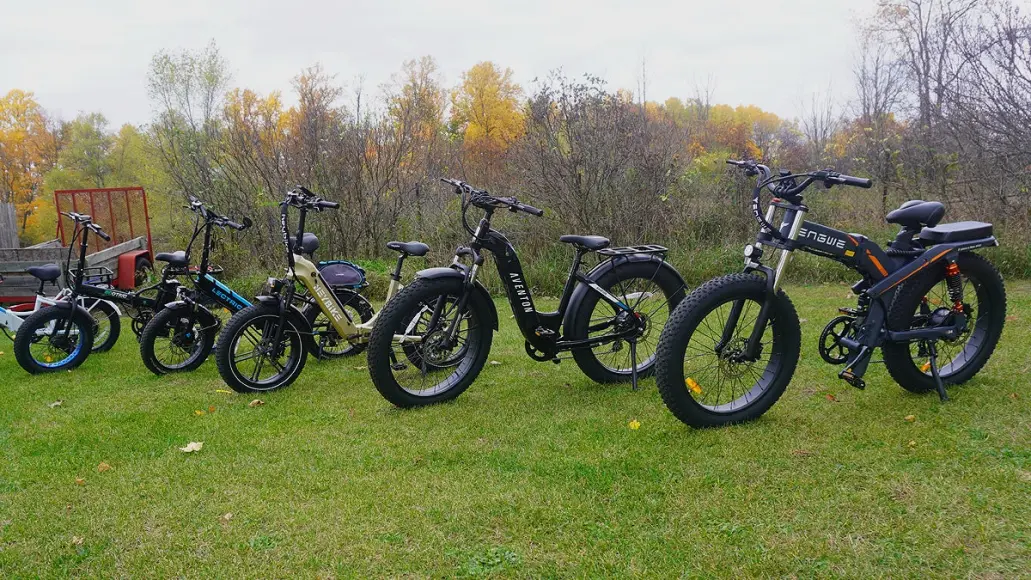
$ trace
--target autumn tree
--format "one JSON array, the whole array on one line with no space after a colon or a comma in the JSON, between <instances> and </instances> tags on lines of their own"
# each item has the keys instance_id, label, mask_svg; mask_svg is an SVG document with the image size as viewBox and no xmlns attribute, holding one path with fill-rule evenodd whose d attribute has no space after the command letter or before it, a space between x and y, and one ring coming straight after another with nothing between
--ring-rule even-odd
<instances>
[{"instance_id":1,"label":"autumn tree","mask_svg":"<svg viewBox=\"0 0 1031 580\"><path fill-rule=\"evenodd\" d=\"M486 61L475 65L463 74L461 83L452 94L452 129L463 136L467 167L483 174L486 179L496 177L500 170L500 158L524 131L523 115L520 104L522 93L521 87L513 80L514 73L508 68L502 69L493 63Z\"/></svg>"},{"instance_id":2,"label":"autumn tree","mask_svg":"<svg viewBox=\"0 0 1031 580\"><path fill-rule=\"evenodd\" d=\"M0 99L0 202L14 204L22 232L35 221L34 209L42 187L44 174L53 164L57 156L58 141L56 133L43 110L30 93L15 89L10 91Z\"/></svg>"}]
</instances>

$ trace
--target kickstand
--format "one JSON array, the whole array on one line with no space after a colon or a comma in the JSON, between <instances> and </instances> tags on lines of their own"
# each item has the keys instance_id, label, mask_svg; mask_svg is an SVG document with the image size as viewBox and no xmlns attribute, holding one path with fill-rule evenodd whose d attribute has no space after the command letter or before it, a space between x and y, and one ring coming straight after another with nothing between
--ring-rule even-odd
<instances>
[{"instance_id":1,"label":"kickstand","mask_svg":"<svg viewBox=\"0 0 1031 580\"><path fill-rule=\"evenodd\" d=\"M632 385L632 390L638 390L638 373L636 357L636 340L629 340L630 350L630 355L632 367L631 373Z\"/></svg>"},{"instance_id":2,"label":"kickstand","mask_svg":"<svg viewBox=\"0 0 1031 580\"><path fill-rule=\"evenodd\" d=\"M935 385L940 398L941 402L947 402L949 399L939 372L937 358L937 350L936 341L930 341L929 345L931 373L935 381Z\"/></svg>"}]
</instances>

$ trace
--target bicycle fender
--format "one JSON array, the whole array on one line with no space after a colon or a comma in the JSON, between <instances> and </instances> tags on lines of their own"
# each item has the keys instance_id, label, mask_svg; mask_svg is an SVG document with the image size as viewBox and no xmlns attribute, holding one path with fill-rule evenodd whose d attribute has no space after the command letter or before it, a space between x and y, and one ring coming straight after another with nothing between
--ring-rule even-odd
<instances>
[{"instance_id":1,"label":"bicycle fender","mask_svg":"<svg viewBox=\"0 0 1031 580\"><path fill-rule=\"evenodd\" d=\"M433 279L444 278L452 278L464 281L466 277L466 273L468 269L464 264L457 264L451 267L437 267L420 270L415 276L417 278ZM489 305L489 309L491 320L491 327L495 330L499 330L499 319L495 304L486 288L477 280L474 283L474 291Z\"/></svg>"},{"instance_id":2,"label":"bicycle fender","mask_svg":"<svg viewBox=\"0 0 1031 580\"><path fill-rule=\"evenodd\" d=\"M196 304L198 317L199 317L202 324L206 327L214 326L221 327L221 321L215 317L213 313L208 309L200 304ZM169 310L188 309L193 305L181 300L169 303L164 306L164 309Z\"/></svg>"},{"instance_id":3,"label":"bicycle fender","mask_svg":"<svg viewBox=\"0 0 1031 580\"><path fill-rule=\"evenodd\" d=\"M587 273L587 277L592 280L597 280L611 271L623 265L641 262L653 262L658 267L670 272L678 279L682 286L686 289L686 283L676 269L666 261L653 254L632 254L621 256L616 256L600 263ZM589 285L579 281L571 295L563 320L563 326L568 329L572 323L573 317L588 293L592 291Z\"/></svg>"},{"instance_id":4,"label":"bicycle fender","mask_svg":"<svg viewBox=\"0 0 1031 580\"><path fill-rule=\"evenodd\" d=\"M286 314L301 332L309 353L318 352L318 346L314 337L314 331L312 326L307 319L296 306L292 304L288 306ZM256 296L255 301L257 305L274 308L278 314L280 303L280 297L271 295Z\"/></svg>"},{"instance_id":5,"label":"bicycle fender","mask_svg":"<svg viewBox=\"0 0 1031 580\"><path fill-rule=\"evenodd\" d=\"M55 302L52 306L48 306L47 308L56 308L64 310L70 309L73 305L69 302L63 300ZM78 312L88 317L92 318L92 315L85 308L80 305L76 304L74 307Z\"/></svg>"},{"instance_id":6,"label":"bicycle fender","mask_svg":"<svg viewBox=\"0 0 1031 580\"><path fill-rule=\"evenodd\" d=\"M114 302L106 300L95 298L80 298L79 301L86 302L87 300L91 300L95 302L105 302L111 305L118 317L122 317L123 314L118 305Z\"/></svg>"}]
</instances>

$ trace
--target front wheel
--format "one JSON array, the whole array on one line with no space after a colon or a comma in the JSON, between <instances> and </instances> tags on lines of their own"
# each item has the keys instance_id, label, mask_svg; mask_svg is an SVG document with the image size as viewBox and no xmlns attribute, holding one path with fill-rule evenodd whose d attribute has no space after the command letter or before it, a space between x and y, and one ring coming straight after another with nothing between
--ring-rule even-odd
<instances>
[{"instance_id":1,"label":"front wheel","mask_svg":"<svg viewBox=\"0 0 1031 580\"><path fill-rule=\"evenodd\" d=\"M659 339L656 373L658 388L665 404L679 420L694 427L715 427L756 419L766 411L780 398L790 381L798 361L800 350L800 328L798 316L789 298L781 290L774 296L769 318L761 334L758 351L753 358L747 355L746 346L757 324L759 312L768 296L766 279L749 274L734 274L712 280L695 290L676 308ZM736 324L731 325L733 312L737 313Z\"/></svg>"},{"instance_id":2,"label":"front wheel","mask_svg":"<svg viewBox=\"0 0 1031 580\"><path fill-rule=\"evenodd\" d=\"M573 313L570 327L567 331L567 338L573 340L619 337L592 347L572 350L574 360L585 375L598 383L630 382L635 363L639 378L653 375L659 337L673 311L685 296L685 287L682 278L665 262L647 261L626 263L615 267L595 281L598 286L632 309L630 313L611 305L598 291L589 291Z\"/></svg>"},{"instance_id":3,"label":"front wheel","mask_svg":"<svg viewBox=\"0 0 1031 580\"><path fill-rule=\"evenodd\" d=\"M419 278L391 300L380 313L368 343L368 367L375 386L382 396L398 407L407 408L443 402L456 398L470 386L484 366L491 347L492 335L492 306L479 291L470 291L463 307L459 307L466 292L463 280L455 278L431 279Z\"/></svg>"},{"instance_id":4,"label":"front wheel","mask_svg":"<svg viewBox=\"0 0 1031 580\"><path fill-rule=\"evenodd\" d=\"M43 308L27 318L17 332L14 343L14 352L17 361L28 373L36 374L69 370L82 364L90 354L94 339L94 319L81 309L76 307L70 313L68 305Z\"/></svg>"},{"instance_id":5,"label":"front wheel","mask_svg":"<svg viewBox=\"0 0 1031 580\"><path fill-rule=\"evenodd\" d=\"M156 375L161 375L178 372L187 372L197 369L207 358L213 349L218 328L213 315L199 316L198 312L205 312L200 305L180 308L164 308L153 317L144 328L140 338L140 352L145 366Z\"/></svg>"},{"instance_id":6,"label":"front wheel","mask_svg":"<svg viewBox=\"0 0 1031 580\"><path fill-rule=\"evenodd\" d=\"M215 354L218 370L224 381L236 391L241 393L271 391L288 386L297 378L303 369L307 356L307 348L298 314L290 311L281 318L277 307L258 304L244 309L234 315L224 329L218 341ZM275 337L281 325L280 340L276 341Z\"/></svg>"},{"instance_id":7,"label":"front wheel","mask_svg":"<svg viewBox=\"0 0 1031 580\"><path fill-rule=\"evenodd\" d=\"M987 362L998 342L1005 322L1006 296L1002 278L993 265L980 255L972 253L960 253L958 260L964 297L962 313L967 319L965 331L953 340L937 341L939 375L945 385L959 384L970 380ZM888 327L896 330L917 329L951 323L954 307L949 298L944 264L936 264L920 277L906 282L893 299L888 315ZM906 390L916 393L923 393L935 390L936 386L930 371L929 346L925 341L914 341L909 343L885 343L882 348L885 365L894 380Z\"/></svg>"}]
</instances>

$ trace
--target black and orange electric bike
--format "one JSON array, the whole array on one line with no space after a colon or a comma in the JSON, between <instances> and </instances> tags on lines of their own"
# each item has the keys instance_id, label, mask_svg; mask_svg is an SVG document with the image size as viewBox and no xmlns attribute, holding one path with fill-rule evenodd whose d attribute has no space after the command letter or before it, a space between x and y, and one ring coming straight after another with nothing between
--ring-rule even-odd
<instances>
[{"instance_id":1,"label":"black and orange electric bike","mask_svg":"<svg viewBox=\"0 0 1031 580\"><path fill-rule=\"evenodd\" d=\"M858 297L857 307L841 309L841 315L830 322L821 334L820 353L826 362L844 365L838 376L859 390L865 388L863 377L875 350L880 347L887 370L899 385L915 394L936 390L944 402L948 397L944 386L968 381L987 363L1001 335L1005 319L1006 297L1002 278L991 262L972 251L998 245L990 223L968 221L939 224L946 210L942 203L911 200L887 215L887 221L902 228L886 249L863 236L807 221L803 194L811 185L871 187L872 181L825 170L795 175L783 170L774 176L768 167L751 161L727 161L758 179L752 195L752 212L761 229L754 244L745 246L745 272L716 278L697 288L679 305L660 336L656 374L659 390L666 405L681 421L696 427L718 426L758 418L778 400L790 382L800 354L800 325L794 306L780 286L791 253L798 250L837 261L863 277L851 289ZM773 195L765 214L761 213L761 193L768 188ZM774 267L761 263L766 252L779 254ZM772 225L778 212L781 216L779 227Z\"/></svg>"}]
</instances>

